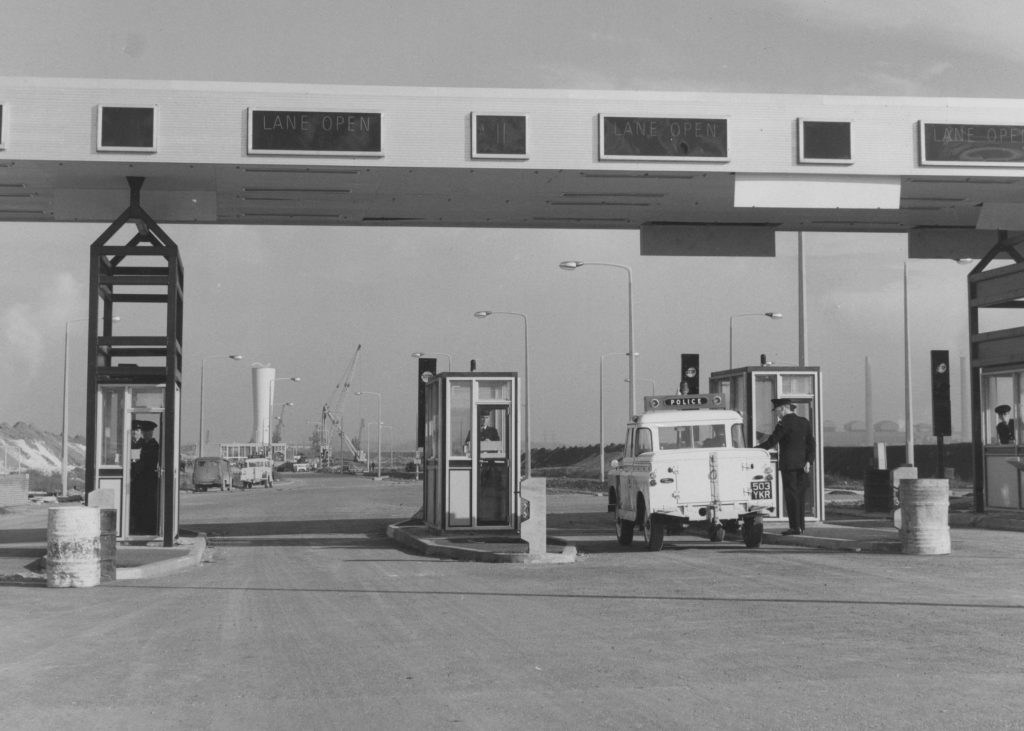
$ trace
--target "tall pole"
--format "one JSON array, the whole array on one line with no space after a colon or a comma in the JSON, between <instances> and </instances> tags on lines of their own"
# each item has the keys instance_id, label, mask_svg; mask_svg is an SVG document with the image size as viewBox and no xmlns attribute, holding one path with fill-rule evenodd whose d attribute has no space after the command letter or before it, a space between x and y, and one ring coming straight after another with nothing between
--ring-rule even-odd
<instances>
[{"instance_id":1,"label":"tall pole","mask_svg":"<svg viewBox=\"0 0 1024 731\"><path fill-rule=\"evenodd\" d=\"M381 471L381 440L382 418L382 397L380 393L376 392L361 391L356 393L357 396L368 395L374 395L377 399L378 414L377 427L377 473L376 480L382 480Z\"/></svg>"},{"instance_id":2,"label":"tall pole","mask_svg":"<svg viewBox=\"0 0 1024 731\"><path fill-rule=\"evenodd\" d=\"M65 497L68 495L68 441L69 403L69 341L70 325L75 322L80 322L89 318L66 321L64 351L63 411L62 416L62 447L61 470L61 495Z\"/></svg>"},{"instance_id":3,"label":"tall pole","mask_svg":"<svg viewBox=\"0 0 1024 731\"><path fill-rule=\"evenodd\" d=\"M630 386L629 391L629 409L626 416L631 419L636 410L636 388L635 384L636 376L636 355L634 337L633 293L632 276L631 269L627 267L622 267L627 271L628 290L628 349Z\"/></svg>"},{"instance_id":4,"label":"tall pole","mask_svg":"<svg viewBox=\"0 0 1024 731\"><path fill-rule=\"evenodd\" d=\"M624 355L621 353L608 353L602 355L600 359L599 376L599 420L600 424L599 429L600 473L600 479L603 484L605 477L605 440L603 396L603 386L604 382L603 371L604 358L614 355Z\"/></svg>"},{"instance_id":5,"label":"tall pole","mask_svg":"<svg viewBox=\"0 0 1024 731\"><path fill-rule=\"evenodd\" d=\"M905 366L905 413L906 465L915 465L912 390L909 303L909 262L905 260L903 271L904 305L904 344Z\"/></svg>"},{"instance_id":6,"label":"tall pole","mask_svg":"<svg viewBox=\"0 0 1024 731\"><path fill-rule=\"evenodd\" d=\"M805 255L803 241L803 231L798 231L798 315L799 323L798 364L802 367L807 365L806 310L806 298L805 294L806 286Z\"/></svg>"}]
</instances>

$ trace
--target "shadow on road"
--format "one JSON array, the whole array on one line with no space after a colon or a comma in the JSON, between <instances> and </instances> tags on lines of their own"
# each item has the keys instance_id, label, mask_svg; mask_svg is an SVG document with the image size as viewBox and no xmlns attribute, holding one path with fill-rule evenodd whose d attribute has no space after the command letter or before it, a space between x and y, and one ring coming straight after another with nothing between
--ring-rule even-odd
<instances>
[{"instance_id":1,"label":"shadow on road","mask_svg":"<svg viewBox=\"0 0 1024 731\"><path fill-rule=\"evenodd\" d=\"M257 546L277 546L298 545L345 548L376 548L393 545L386 533L387 526L394 522L394 518L363 518L353 519L241 522L193 522L181 528L205 534L210 545Z\"/></svg>"}]
</instances>

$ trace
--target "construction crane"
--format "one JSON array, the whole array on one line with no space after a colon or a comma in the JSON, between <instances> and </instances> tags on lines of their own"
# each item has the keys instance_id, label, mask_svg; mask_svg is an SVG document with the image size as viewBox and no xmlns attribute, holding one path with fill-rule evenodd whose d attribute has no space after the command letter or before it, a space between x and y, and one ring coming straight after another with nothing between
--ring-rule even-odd
<instances>
[{"instance_id":1,"label":"construction crane","mask_svg":"<svg viewBox=\"0 0 1024 731\"><path fill-rule=\"evenodd\" d=\"M357 471L361 465L364 472L367 460L365 451L356 447L344 432L340 417L342 408L351 386L351 379L357 363L361 349L361 343L356 349L347 367L341 380L336 386L332 395L322 408L320 454L320 464L322 470L328 470L331 464L333 435L337 432L343 444L350 451Z\"/></svg>"}]
</instances>

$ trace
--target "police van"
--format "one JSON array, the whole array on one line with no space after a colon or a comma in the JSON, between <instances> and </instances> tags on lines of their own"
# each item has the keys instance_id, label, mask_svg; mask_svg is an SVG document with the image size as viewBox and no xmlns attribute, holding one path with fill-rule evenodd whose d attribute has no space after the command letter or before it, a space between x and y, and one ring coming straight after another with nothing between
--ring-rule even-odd
<instances>
[{"instance_id":1,"label":"police van","mask_svg":"<svg viewBox=\"0 0 1024 731\"><path fill-rule=\"evenodd\" d=\"M725 407L721 394L697 394L689 395L644 397L645 411L627 425L623 458L612 462L608 477L609 512L614 512L619 545L631 546L635 530L641 530L648 550L660 551L666 534L690 527L705 531L711 541L723 541L726 532L740 533L747 548L761 546L764 516L773 514L778 483L768 451L745 447L741 414Z\"/></svg>"}]
</instances>

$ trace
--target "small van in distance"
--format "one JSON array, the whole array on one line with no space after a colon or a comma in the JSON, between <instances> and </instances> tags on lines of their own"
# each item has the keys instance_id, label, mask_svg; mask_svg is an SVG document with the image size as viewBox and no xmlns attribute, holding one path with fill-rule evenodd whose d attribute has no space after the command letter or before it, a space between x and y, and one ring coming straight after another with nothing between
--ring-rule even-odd
<instances>
[{"instance_id":1,"label":"small van in distance","mask_svg":"<svg viewBox=\"0 0 1024 731\"><path fill-rule=\"evenodd\" d=\"M232 472L230 463L226 459L213 457L196 458L193 468L192 479L194 490L206 492L211 487L218 487L223 491L231 488L232 480Z\"/></svg>"}]
</instances>

